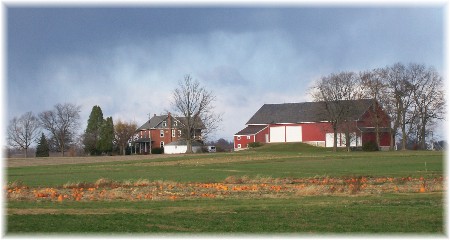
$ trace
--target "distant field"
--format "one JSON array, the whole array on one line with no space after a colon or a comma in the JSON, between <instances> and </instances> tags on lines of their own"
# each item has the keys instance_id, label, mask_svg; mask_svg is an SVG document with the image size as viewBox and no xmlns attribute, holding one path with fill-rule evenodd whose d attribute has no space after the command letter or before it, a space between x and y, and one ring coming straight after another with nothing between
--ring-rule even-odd
<instances>
[{"instance_id":1,"label":"distant field","mask_svg":"<svg viewBox=\"0 0 450 240\"><path fill-rule=\"evenodd\" d=\"M39 166L53 165L72 164L97 163L106 162L126 161L139 160L145 160L159 158L163 158L172 157L169 155L127 155L125 156L107 156L85 157L57 157L35 158L11 158L6 160L7 167L16 167ZM178 157L182 157L184 155L178 155Z\"/></svg>"},{"instance_id":2,"label":"distant field","mask_svg":"<svg viewBox=\"0 0 450 240\"><path fill-rule=\"evenodd\" d=\"M8 233L31 232L245 232L251 233L282 232L308 233L357 232L366 233L385 232L410 232L443 233L443 153L427 151L383 152L342 152L334 153L324 148L317 148L301 144L265 146L256 150L228 153L168 156L164 155L75 158L60 158L16 160L7 164L8 198L7 211ZM32 166L25 166L25 161L35 161Z\"/></svg>"}]
</instances>

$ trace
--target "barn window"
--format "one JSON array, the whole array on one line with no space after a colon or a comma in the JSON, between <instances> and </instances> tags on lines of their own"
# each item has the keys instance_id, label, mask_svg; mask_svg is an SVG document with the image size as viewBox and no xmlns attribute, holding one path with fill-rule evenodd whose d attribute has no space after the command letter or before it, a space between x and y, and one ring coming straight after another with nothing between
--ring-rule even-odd
<instances>
[{"instance_id":1,"label":"barn window","mask_svg":"<svg viewBox=\"0 0 450 240\"><path fill-rule=\"evenodd\" d=\"M165 121L163 121L162 126L165 127L167 126L167 122Z\"/></svg>"},{"instance_id":2,"label":"barn window","mask_svg":"<svg viewBox=\"0 0 450 240\"><path fill-rule=\"evenodd\" d=\"M241 137L239 136L238 135L237 140L241 140Z\"/></svg>"},{"instance_id":3,"label":"barn window","mask_svg":"<svg viewBox=\"0 0 450 240\"><path fill-rule=\"evenodd\" d=\"M250 140L250 136L247 136L247 139Z\"/></svg>"},{"instance_id":4,"label":"barn window","mask_svg":"<svg viewBox=\"0 0 450 240\"><path fill-rule=\"evenodd\" d=\"M164 130L160 130L160 137L164 137Z\"/></svg>"},{"instance_id":5,"label":"barn window","mask_svg":"<svg viewBox=\"0 0 450 240\"><path fill-rule=\"evenodd\" d=\"M176 134L175 129L172 129L172 137L175 137Z\"/></svg>"},{"instance_id":6,"label":"barn window","mask_svg":"<svg viewBox=\"0 0 450 240\"><path fill-rule=\"evenodd\" d=\"M162 140L160 143L160 147L163 148L164 146L164 142Z\"/></svg>"},{"instance_id":7,"label":"barn window","mask_svg":"<svg viewBox=\"0 0 450 240\"><path fill-rule=\"evenodd\" d=\"M240 148L241 148L241 144L238 144L237 147Z\"/></svg>"},{"instance_id":8,"label":"barn window","mask_svg":"<svg viewBox=\"0 0 450 240\"><path fill-rule=\"evenodd\" d=\"M178 130L179 137L181 137L182 133L182 131L180 130Z\"/></svg>"}]
</instances>

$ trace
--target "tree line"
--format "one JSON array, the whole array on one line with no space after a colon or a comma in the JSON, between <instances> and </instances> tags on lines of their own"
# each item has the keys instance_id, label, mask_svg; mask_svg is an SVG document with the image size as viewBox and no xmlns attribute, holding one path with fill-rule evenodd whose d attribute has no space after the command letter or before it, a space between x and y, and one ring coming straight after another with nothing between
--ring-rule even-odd
<instances>
[{"instance_id":1,"label":"tree line","mask_svg":"<svg viewBox=\"0 0 450 240\"><path fill-rule=\"evenodd\" d=\"M347 113L350 112L350 106L340 104L341 100L373 99L382 106L390 118L391 147L393 150L396 137L401 137L401 149L406 149L408 141L415 141L420 149L426 149L426 139L432 132L433 127L437 120L444 118L445 106L443 79L434 68L419 64L412 63L407 65L397 63L393 65L360 72L353 72L349 71L329 74L320 78L309 91L315 101L322 101L326 103L329 120L332 124L334 132L334 150L336 150L337 132L342 131L346 132L346 145L350 147ZM69 147L75 145L83 145L84 151L91 155L110 154L114 151L124 155L128 142L135 132L137 127L136 122L124 122L119 119L115 125L111 117L104 118L100 106L94 106L89 117L85 131L81 136L76 136L80 125L80 106L69 103L55 105L53 109L42 112L37 115L28 112L19 117L14 117L10 122L7 130L9 146L25 150L25 156L28 157L28 148L41 136L37 147L39 154L48 155L48 151L58 151L64 156ZM215 113L213 103L216 99L213 93L208 91L189 75L185 75L184 81L180 81L177 88L172 92L172 106L178 115L184 118L182 133L188 144L188 152L192 151L191 144L194 138L194 129L201 127L203 135L207 135L218 128L223 116ZM375 112L372 118L376 131L376 145L380 146L379 137L382 119Z\"/></svg>"},{"instance_id":2,"label":"tree line","mask_svg":"<svg viewBox=\"0 0 450 240\"><path fill-rule=\"evenodd\" d=\"M109 155L115 152L121 154L125 154L125 148L128 141L134 133L137 127L136 123L132 122L125 122L120 120L114 125L112 117L103 118L103 114L100 106L94 106L89 117L86 129L81 136L76 135L80 125L80 106L69 103L56 104L52 110L44 111L36 115L31 112L27 112L19 117L14 117L10 122L7 130L8 140L8 144L12 147L25 151L25 157L28 157L28 150L32 144L37 141L36 154L37 157L44 157L49 156L49 151L60 152L64 157L69 148L75 145L82 145L85 152L90 155L100 155L105 154Z\"/></svg>"},{"instance_id":3,"label":"tree line","mask_svg":"<svg viewBox=\"0 0 450 240\"><path fill-rule=\"evenodd\" d=\"M314 101L322 101L326 104L328 112L328 118L332 124L334 130L334 146L336 151L336 133L345 129L347 121L346 117L350 106L345 106L341 100L373 99L385 110L390 119L391 149L394 149L397 137L400 141L401 149L406 149L408 143L414 142L419 149L427 149L426 139L432 134L433 128L438 120L444 119L445 111L445 96L443 79L433 67L428 67L422 64L411 63L407 65L399 63L393 65L360 72L345 71L322 76L309 91ZM376 131L376 145L380 146L380 125L382 120L375 110L371 118ZM350 141L346 141L348 147Z\"/></svg>"},{"instance_id":4,"label":"tree line","mask_svg":"<svg viewBox=\"0 0 450 240\"><path fill-rule=\"evenodd\" d=\"M114 152L125 155L127 146L137 128L136 122L126 122L119 120L114 124L112 117L104 118L101 108L97 105L92 108L84 133L80 136L76 134L80 124L80 106L69 103L55 105L54 109L42 112L37 115L28 112L19 117L14 117L10 122L8 128L8 142L11 147L25 150L25 157L28 157L28 149L32 143L36 141L39 135L42 135L37 146L37 156L48 156L50 151L60 152L64 156L69 147L75 145L81 145L86 153L90 155L110 155ZM215 97L212 92L208 91L189 75L184 75L184 81L179 82L177 87L172 93L173 100L171 104L175 111L175 115L182 117L182 126L179 126L182 136L187 142L187 152L192 153L192 142L195 138L195 129L201 129L204 140L212 131L217 129L222 119L220 114L215 114L213 104ZM45 130L46 136L41 130Z\"/></svg>"}]
</instances>

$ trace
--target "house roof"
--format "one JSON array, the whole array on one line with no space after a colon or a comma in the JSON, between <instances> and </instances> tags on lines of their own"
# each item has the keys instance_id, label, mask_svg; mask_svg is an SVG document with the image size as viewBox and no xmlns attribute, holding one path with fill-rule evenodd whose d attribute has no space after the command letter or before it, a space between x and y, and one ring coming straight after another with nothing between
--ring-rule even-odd
<instances>
[{"instance_id":1,"label":"house roof","mask_svg":"<svg viewBox=\"0 0 450 240\"><path fill-rule=\"evenodd\" d=\"M154 129L158 127L163 121L167 119L169 115L159 115L161 116L154 115L151 119L147 121L140 127L135 131ZM171 116L172 120L171 122L173 125L173 119L176 119L178 122L183 123L185 122L185 117L174 117L172 114ZM203 122L200 121L200 124L199 129L204 129L205 127L203 123Z\"/></svg>"},{"instance_id":2,"label":"house roof","mask_svg":"<svg viewBox=\"0 0 450 240\"><path fill-rule=\"evenodd\" d=\"M156 126L160 124L163 120L167 118L168 115L164 115L158 116L154 115L151 119L147 121L140 127L135 131L144 130L155 128L156 128Z\"/></svg>"},{"instance_id":3,"label":"house roof","mask_svg":"<svg viewBox=\"0 0 450 240\"><path fill-rule=\"evenodd\" d=\"M268 126L266 125L250 125L245 128L234 135L250 135L255 134L259 132Z\"/></svg>"},{"instance_id":4,"label":"house roof","mask_svg":"<svg viewBox=\"0 0 450 240\"><path fill-rule=\"evenodd\" d=\"M290 123L313 122L329 121L325 102L305 102L301 103L268 104L264 104L250 119L245 125L256 124ZM338 102L341 104L345 104L349 106L350 111L349 115L350 119L357 120L366 112L369 107L373 104L374 100L370 99L362 99L360 100L343 100Z\"/></svg>"}]
</instances>

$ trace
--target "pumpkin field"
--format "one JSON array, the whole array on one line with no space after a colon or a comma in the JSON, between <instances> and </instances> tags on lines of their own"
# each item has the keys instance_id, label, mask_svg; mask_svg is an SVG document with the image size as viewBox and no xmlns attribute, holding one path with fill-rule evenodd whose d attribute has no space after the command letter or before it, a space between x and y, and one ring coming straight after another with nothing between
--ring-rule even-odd
<instances>
[{"instance_id":1,"label":"pumpkin field","mask_svg":"<svg viewBox=\"0 0 450 240\"><path fill-rule=\"evenodd\" d=\"M236 233L268 234L273 233L291 233L303 235L345 233L372 234L384 234L411 233L444 236L444 198L447 179L443 171L444 153L434 151L372 152L332 152L324 148L317 148L301 144L272 144L253 150L231 153L198 154L169 156L165 155L68 158L26 159L9 159L5 169L7 181L4 186L6 199L5 210L6 234L11 235L35 233L83 234L98 233L202 233L213 234Z\"/></svg>"}]
</instances>

